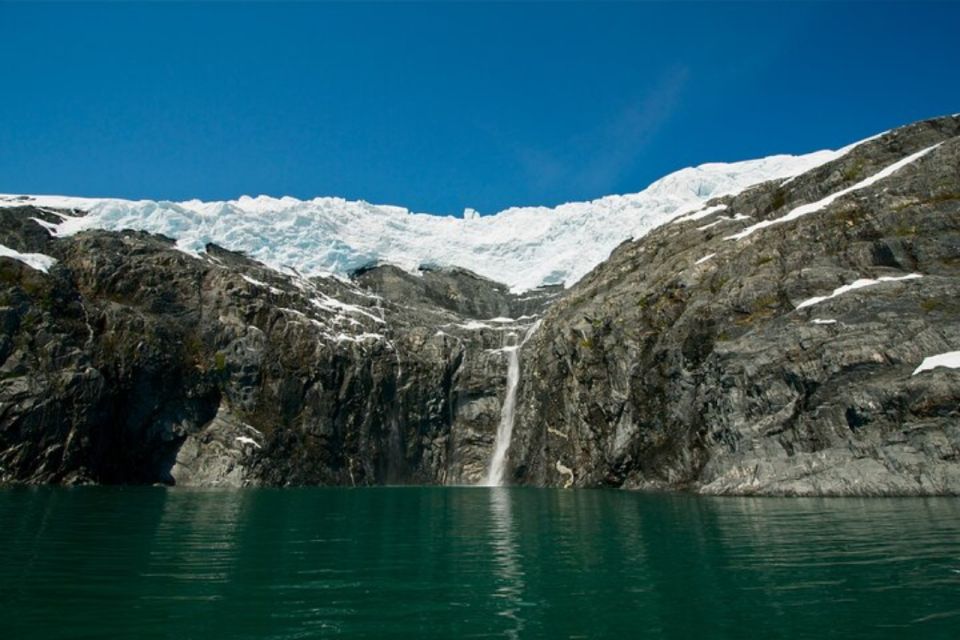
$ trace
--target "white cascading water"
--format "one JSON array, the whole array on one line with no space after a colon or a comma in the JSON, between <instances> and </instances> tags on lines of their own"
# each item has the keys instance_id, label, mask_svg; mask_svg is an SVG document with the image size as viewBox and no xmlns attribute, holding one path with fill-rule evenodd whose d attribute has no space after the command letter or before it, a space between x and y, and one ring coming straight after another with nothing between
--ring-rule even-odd
<instances>
[{"instance_id":1,"label":"white cascading water","mask_svg":"<svg viewBox=\"0 0 960 640\"><path fill-rule=\"evenodd\" d=\"M502 485L506 464L506 455L510 445L514 423L517 390L520 378L519 350L533 334L540 324L539 320L528 329L523 339L519 344L502 348L508 358L508 365L506 391L495 441L494 448L484 486L498 487Z\"/></svg>"},{"instance_id":2,"label":"white cascading water","mask_svg":"<svg viewBox=\"0 0 960 640\"><path fill-rule=\"evenodd\" d=\"M506 455L512 435L516 397L516 392L520 376L519 367L519 346L504 347L508 357L508 367L506 393L502 409L495 441L494 452L491 460L485 485L495 487L501 485L505 469Z\"/></svg>"}]
</instances>

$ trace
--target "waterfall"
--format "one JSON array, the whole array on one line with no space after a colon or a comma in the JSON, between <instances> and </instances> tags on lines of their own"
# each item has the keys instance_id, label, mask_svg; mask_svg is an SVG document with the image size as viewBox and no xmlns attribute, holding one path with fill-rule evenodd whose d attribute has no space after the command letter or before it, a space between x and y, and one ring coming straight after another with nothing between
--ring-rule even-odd
<instances>
[{"instance_id":1,"label":"waterfall","mask_svg":"<svg viewBox=\"0 0 960 640\"><path fill-rule=\"evenodd\" d=\"M536 321L527 331L522 341L516 345L504 347L503 351L507 354L508 362L507 380L505 396L501 411L500 419L496 435L493 453L484 485L496 487L502 485L506 464L506 455L510 445L514 423L517 389L520 378L519 352L522 347L538 328L540 321Z\"/></svg>"},{"instance_id":2,"label":"waterfall","mask_svg":"<svg viewBox=\"0 0 960 640\"><path fill-rule=\"evenodd\" d=\"M489 467L485 485L497 487L501 485L505 469L506 455L512 435L516 397L516 392L520 376L519 367L519 345L504 348L508 357L508 367L506 393L501 412L500 420L496 435L494 451Z\"/></svg>"}]
</instances>

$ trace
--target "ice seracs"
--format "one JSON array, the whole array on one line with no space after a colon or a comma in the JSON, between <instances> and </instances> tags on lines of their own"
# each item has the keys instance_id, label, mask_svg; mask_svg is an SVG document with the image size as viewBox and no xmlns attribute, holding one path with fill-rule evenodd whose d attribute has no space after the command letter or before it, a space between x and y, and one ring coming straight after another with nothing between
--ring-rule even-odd
<instances>
[{"instance_id":1,"label":"ice seracs","mask_svg":"<svg viewBox=\"0 0 960 640\"><path fill-rule=\"evenodd\" d=\"M207 242L242 252L276 270L292 269L303 276L334 275L345 277L354 270L377 263L389 263L416 274L422 265L457 266L508 285L515 293L550 284L572 285L608 256L615 247L628 238L638 239L655 227L676 218L696 219L721 211L723 206L703 207L709 199L736 193L763 181L793 177L838 157L851 147L838 151L823 151L799 156L781 155L738 163L711 163L676 171L635 194L609 196L588 202L575 202L552 207L515 207L485 217L467 208L462 218L414 213L404 208L328 197L308 200L262 196L215 202L192 200L179 202L48 196L0 196L0 207L32 205L59 211L60 223L43 225L61 237L92 228L111 230L134 229L163 234L177 239L177 248L191 255L202 255Z\"/></svg>"}]
</instances>

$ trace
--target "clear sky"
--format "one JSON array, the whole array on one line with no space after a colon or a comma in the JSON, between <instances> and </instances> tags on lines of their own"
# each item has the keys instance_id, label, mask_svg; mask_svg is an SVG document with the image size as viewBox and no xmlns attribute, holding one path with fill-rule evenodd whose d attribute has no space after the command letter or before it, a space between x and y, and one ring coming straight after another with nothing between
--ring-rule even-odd
<instances>
[{"instance_id":1,"label":"clear sky","mask_svg":"<svg viewBox=\"0 0 960 640\"><path fill-rule=\"evenodd\" d=\"M960 111L960 3L827 3L447 4L255 4L39 5L0 3L0 191L162 199L225 199L243 195L337 196L406 206L419 211L460 214L465 206L488 214L510 205L553 204L639 190L658 177L683 166L838 146L912 120Z\"/></svg>"}]
</instances>

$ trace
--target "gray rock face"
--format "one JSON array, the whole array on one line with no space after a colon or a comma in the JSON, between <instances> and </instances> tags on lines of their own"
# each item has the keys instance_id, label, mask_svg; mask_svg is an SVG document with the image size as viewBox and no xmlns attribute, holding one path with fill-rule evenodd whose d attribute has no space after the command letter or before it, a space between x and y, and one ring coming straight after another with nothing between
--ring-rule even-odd
<instances>
[{"instance_id":1,"label":"gray rock face","mask_svg":"<svg viewBox=\"0 0 960 640\"><path fill-rule=\"evenodd\" d=\"M222 487L241 487L248 482L248 457L262 447L263 433L240 420L226 405L221 405L214 419L197 431L188 433L180 446L170 472L170 478L177 486Z\"/></svg>"},{"instance_id":2,"label":"gray rock face","mask_svg":"<svg viewBox=\"0 0 960 640\"><path fill-rule=\"evenodd\" d=\"M354 277L360 286L399 302L405 302L448 310L466 318L494 318L499 317L520 318L537 314L562 293L562 285L549 285L519 295L511 294L506 286L462 269L435 269L423 268L419 277L390 265L382 265L357 272Z\"/></svg>"},{"instance_id":3,"label":"gray rock face","mask_svg":"<svg viewBox=\"0 0 960 640\"><path fill-rule=\"evenodd\" d=\"M0 243L20 251L45 253L58 260L46 275L10 258L0 258L0 483L173 483L181 485L475 483L486 475L505 393L508 353L538 318L543 321L522 348L513 441L506 458L509 483L689 490L719 494L854 495L960 494L960 370L941 368L912 375L924 358L960 348L960 118L944 118L904 127L862 145L844 157L788 182L763 184L721 201L727 209L663 226L638 241L625 243L581 282L565 292L549 288L516 296L503 286L459 269L426 269L417 277L383 264L355 274L352 283L274 271L238 253L211 244L200 258L179 252L170 238L135 232L85 232L69 238L53 238L44 226L64 214L28 206L0 209ZM871 184L863 182L893 164L937 143L928 153ZM850 189L814 211L796 209ZM763 220L772 223L738 239L733 237Z\"/></svg>"},{"instance_id":4,"label":"gray rock face","mask_svg":"<svg viewBox=\"0 0 960 640\"><path fill-rule=\"evenodd\" d=\"M960 494L960 370L943 368L911 375L925 357L960 348L960 118L946 118L905 127L854 149L851 154L785 184L766 183L725 201L726 210L703 218L664 225L638 242L626 243L547 312L541 329L524 352L517 435L512 455L514 482L560 485L574 478L574 485L640 488L683 488L717 494L854 495ZM729 238L763 220L772 220L858 183L904 157L938 143L938 147L884 179L836 199L819 210L756 231L739 240ZM805 306L806 300L829 295L859 279L889 279Z\"/></svg>"},{"instance_id":5,"label":"gray rock face","mask_svg":"<svg viewBox=\"0 0 960 640\"><path fill-rule=\"evenodd\" d=\"M34 218L55 222L55 215L28 207L1 210L0 242L22 252L45 252L60 261L46 275L11 259L0 259L0 370L0 480L8 482L161 482L193 485L431 483L470 483L482 478L496 430L507 362L500 349L534 319L481 321L463 314L542 310L532 299L519 301L501 286L463 271L437 272L424 278L430 295L412 296L402 278L381 279L368 289L335 280L312 280L271 270L239 254L211 245L202 260L179 252L169 239L138 232L87 232L70 238L54 239Z\"/></svg>"}]
</instances>

